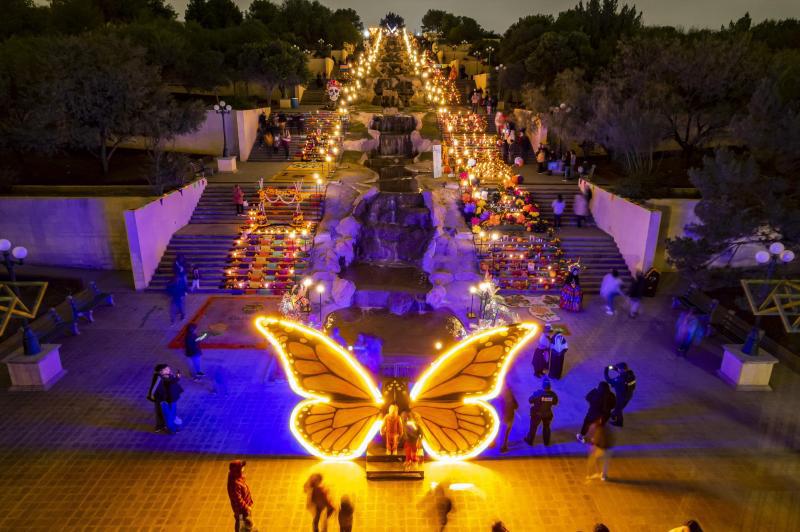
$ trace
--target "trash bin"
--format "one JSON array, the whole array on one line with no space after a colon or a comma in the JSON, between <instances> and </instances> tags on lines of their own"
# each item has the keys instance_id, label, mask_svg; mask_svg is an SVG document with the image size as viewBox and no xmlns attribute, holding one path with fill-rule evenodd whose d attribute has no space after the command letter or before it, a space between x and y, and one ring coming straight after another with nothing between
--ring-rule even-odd
<instances>
[{"instance_id":1,"label":"trash bin","mask_svg":"<svg viewBox=\"0 0 800 532\"><path fill-rule=\"evenodd\" d=\"M657 289L660 279L660 273L655 268L651 268L645 275L645 282L644 295L647 297L655 297Z\"/></svg>"},{"instance_id":2,"label":"trash bin","mask_svg":"<svg viewBox=\"0 0 800 532\"><path fill-rule=\"evenodd\" d=\"M295 109L299 108L299 99L295 97L292 97L291 100L291 108Z\"/></svg>"}]
</instances>

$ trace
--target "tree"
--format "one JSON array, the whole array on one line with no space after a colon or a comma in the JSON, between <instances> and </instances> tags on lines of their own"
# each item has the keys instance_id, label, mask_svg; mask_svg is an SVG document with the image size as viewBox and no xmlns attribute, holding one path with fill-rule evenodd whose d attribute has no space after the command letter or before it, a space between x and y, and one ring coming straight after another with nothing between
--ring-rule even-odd
<instances>
[{"instance_id":1,"label":"tree","mask_svg":"<svg viewBox=\"0 0 800 532\"><path fill-rule=\"evenodd\" d=\"M163 194L166 187L182 185L185 174L185 160L176 154L166 152L166 144L172 141L179 135L195 132L205 120L206 114L204 106L199 101L178 102L168 93L163 89L154 94L150 102L150 108L142 123L141 133L144 137L147 151L151 161L151 167L145 176L153 189L154 194L159 195Z\"/></svg>"},{"instance_id":2,"label":"tree","mask_svg":"<svg viewBox=\"0 0 800 532\"><path fill-rule=\"evenodd\" d=\"M253 0L248 9L246 17L249 19L257 20L268 26L279 17L280 11L279 7L275 4L268 0Z\"/></svg>"},{"instance_id":3,"label":"tree","mask_svg":"<svg viewBox=\"0 0 800 532\"><path fill-rule=\"evenodd\" d=\"M433 9L429 9L421 19L422 29L423 33L437 33L444 37L451 29L458 24L458 20L456 16L451 13L441 10Z\"/></svg>"},{"instance_id":4,"label":"tree","mask_svg":"<svg viewBox=\"0 0 800 532\"><path fill-rule=\"evenodd\" d=\"M217 28L222 28L239 25L243 20L243 14L236 4L231 0L189 0L185 14L186 21L195 21L203 27L212 29Z\"/></svg>"},{"instance_id":5,"label":"tree","mask_svg":"<svg viewBox=\"0 0 800 532\"><path fill-rule=\"evenodd\" d=\"M260 82L264 87L268 95L272 94L274 87L279 84L288 85L305 82L308 78L305 56L299 49L285 42L273 40L268 42L246 44L238 59L239 68L245 80L249 82Z\"/></svg>"},{"instance_id":6,"label":"tree","mask_svg":"<svg viewBox=\"0 0 800 532\"><path fill-rule=\"evenodd\" d=\"M535 15L521 18L507 29L500 43L500 58L503 63L507 64L523 62L530 57L538 44L538 39L545 33L550 31L555 22L553 17L548 15Z\"/></svg>"},{"instance_id":7,"label":"tree","mask_svg":"<svg viewBox=\"0 0 800 532\"><path fill-rule=\"evenodd\" d=\"M41 34L45 29L47 25L49 12L46 7L36 6L32 0L6 0L3 5L3 15L0 19L0 41L4 40L14 35L32 35Z\"/></svg>"},{"instance_id":8,"label":"tree","mask_svg":"<svg viewBox=\"0 0 800 532\"><path fill-rule=\"evenodd\" d=\"M580 145L592 136L587 125L590 119L590 85L586 82L584 72L580 69L567 69L557 75L551 86L547 89L541 86L528 85L523 93L523 99L527 108L537 115L550 134L554 136L564 148L569 149L576 145Z\"/></svg>"},{"instance_id":9,"label":"tree","mask_svg":"<svg viewBox=\"0 0 800 532\"><path fill-rule=\"evenodd\" d=\"M68 35L75 35L89 31L101 27L104 23L103 15L98 6L94 0L51 0L50 11L50 18L51 24L55 32Z\"/></svg>"},{"instance_id":10,"label":"tree","mask_svg":"<svg viewBox=\"0 0 800 532\"><path fill-rule=\"evenodd\" d=\"M106 22L128 23L139 20L148 20L156 18L161 18L170 20L174 20L177 15L175 11L171 5L166 4L164 0L95 0Z\"/></svg>"},{"instance_id":11,"label":"tree","mask_svg":"<svg viewBox=\"0 0 800 532\"><path fill-rule=\"evenodd\" d=\"M404 28L405 26L404 18L401 16L393 12L388 12L380 21L379 25L383 27L390 28Z\"/></svg>"},{"instance_id":12,"label":"tree","mask_svg":"<svg viewBox=\"0 0 800 532\"><path fill-rule=\"evenodd\" d=\"M93 35L64 39L60 58L64 61L63 68L64 76L54 89L56 101L63 105L69 136L68 142L70 146L84 149L99 159L104 174L108 174L109 162L119 145L142 132L149 113L153 112L152 103L162 88L162 81L156 67L146 64L145 51L113 35Z\"/></svg>"},{"instance_id":13,"label":"tree","mask_svg":"<svg viewBox=\"0 0 800 532\"><path fill-rule=\"evenodd\" d=\"M593 53L588 36L581 32L546 32L538 39L536 48L532 54L524 63L529 75L528 79L537 84L550 84L559 72L565 69L579 68L588 63Z\"/></svg>"}]
</instances>

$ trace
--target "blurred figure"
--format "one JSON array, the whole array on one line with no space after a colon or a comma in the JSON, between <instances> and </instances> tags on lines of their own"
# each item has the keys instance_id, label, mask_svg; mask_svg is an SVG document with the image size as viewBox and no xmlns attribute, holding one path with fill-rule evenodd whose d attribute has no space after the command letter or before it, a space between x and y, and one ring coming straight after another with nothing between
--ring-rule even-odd
<instances>
[{"instance_id":1,"label":"blurred figure","mask_svg":"<svg viewBox=\"0 0 800 532\"><path fill-rule=\"evenodd\" d=\"M340 502L340 506L338 514L338 519L340 532L351 532L353 523L354 506L348 495L343 495Z\"/></svg>"},{"instance_id":2,"label":"blurred figure","mask_svg":"<svg viewBox=\"0 0 800 532\"><path fill-rule=\"evenodd\" d=\"M596 420L591 426L588 435L587 442L591 445L587 462L586 481L598 478L603 481L606 481L608 477L608 470L613 444L611 434L608 428L601 420Z\"/></svg>"},{"instance_id":3,"label":"blurred figure","mask_svg":"<svg viewBox=\"0 0 800 532\"><path fill-rule=\"evenodd\" d=\"M690 520L680 526L670 530L669 532L703 532L702 528L698 522L694 520Z\"/></svg>"},{"instance_id":4,"label":"blurred figure","mask_svg":"<svg viewBox=\"0 0 800 532\"><path fill-rule=\"evenodd\" d=\"M542 377L548 366L550 353L551 341L550 335L552 330L552 326L549 323L544 326L544 329L538 340L536 348L535 348L532 361L534 373L535 377Z\"/></svg>"},{"instance_id":5,"label":"blurred figure","mask_svg":"<svg viewBox=\"0 0 800 532\"><path fill-rule=\"evenodd\" d=\"M400 436L403 432L403 428L400 417L399 418L397 405L393 404L389 406L388 412L384 418L380 432L385 441L387 454L392 455L396 454Z\"/></svg>"},{"instance_id":6,"label":"blurred figure","mask_svg":"<svg viewBox=\"0 0 800 532\"><path fill-rule=\"evenodd\" d=\"M245 480L244 469L247 461L239 460L232 460L229 465L229 471L227 485L227 490L235 520L235 532L246 532L255 531L252 518L252 508L254 504L250 489Z\"/></svg>"},{"instance_id":7,"label":"blurred figure","mask_svg":"<svg viewBox=\"0 0 800 532\"><path fill-rule=\"evenodd\" d=\"M492 525L491 532L510 532L501 521L497 521Z\"/></svg>"},{"instance_id":8,"label":"blurred figure","mask_svg":"<svg viewBox=\"0 0 800 532\"><path fill-rule=\"evenodd\" d=\"M453 510L453 505L450 497L444 484L438 484L434 491L434 502L440 528L440 532L444 530L448 522L449 513Z\"/></svg>"},{"instance_id":9,"label":"blurred figure","mask_svg":"<svg viewBox=\"0 0 800 532\"><path fill-rule=\"evenodd\" d=\"M635 318L638 316L642 298L644 297L646 282L645 278L641 270L637 270L633 282L629 288L628 293L630 303L629 318Z\"/></svg>"},{"instance_id":10,"label":"blurred figure","mask_svg":"<svg viewBox=\"0 0 800 532\"><path fill-rule=\"evenodd\" d=\"M322 485L323 479L322 474L316 473L310 476L305 485L304 489L308 495L308 507L314 514L312 526L314 532L319 532L320 528L320 521L324 511L325 515L323 523L322 529L327 531L327 522L334 510L327 488Z\"/></svg>"},{"instance_id":11,"label":"blurred figure","mask_svg":"<svg viewBox=\"0 0 800 532\"><path fill-rule=\"evenodd\" d=\"M613 387L616 398L615 405L610 418L611 424L621 427L623 426L623 410L632 398L636 385L636 378L634 373L625 362L621 362L613 366L609 366L605 368L604 375L607 382ZM613 370L617 375L612 378L610 374Z\"/></svg>"},{"instance_id":12,"label":"blurred figure","mask_svg":"<svg viewBox=\"0 0 800 532\"><path fill-rule=\"evenodd\" d=\"M577 227L581 228L588 215L588 203L586 197L583 193L579 191L574 196L573 210L575 215L577 219Z\"/></svg>"},{"instance_id":13,"label":"blurred figure","mask_svg":"<svg viewBox=\"0 0 800 532\"><path fill-rule=\"evenodd\" d=\"M166 364L159 364L154 367L154 371L146 399L154 403L155 423L155 432L163 432L167 428L161 403L164 399L165 393L161 376L162 371L169 366Z\"/></svg>"},{"instance_id":14,"label":"blurred figure","mask_svg":"<svg viewBox=\"0 0 800 532\"><path fill-rule=\"evenodd\" d=\"M513 389L507 384L503 390L502 400L503 422L505 426L502 443L499 451L502 453L508 452L508 441L511 430L513 426L516 411L519 406L514 396Z\"/></svg>"},{"instance_id":15,"label":"blurred figure","mask_svg":"<svg viewBox=\"0 0 800 532\"><path fill-rule=\"evenodd\" d=\"M677 350L679 356L687 356L689 349L694 345L698 345L705 334L704 325L700 318L696 313L695 309L692 308L680 314L676 324L676 334L675 338Z\"/></svg>"},{"instance_id":16,"label":"blurred figure","mask_svg":"<svg viewBox=\"0 0 800 532\"><path fill-rule=\"evenodd\" d=\"M405 461L404 468L409 469L419 461L418 454L421 447L421 431L412 417L408 412L404 412L401 416L404 431L403 436L403 445L405 453Z\"/></svg>"},{"instance_id":17,"label":"blurred figure","mask_svg":"<svg viewBox=\"0 0 800 532\"><path fill-rule=\"evenodd\" d=\"M552 407L558 405L558 397L556 393L551 390L551 384L548 378L544 378L542 385L542 389L538 390L529 398L530 408L530 424L529 431L524 441L529 445L533 445L539 424L543 425L543 439L545 445L549 445L551 436L550 427L553 417Z\"/></svg>"},{"instance_id":18,"label":"blurred figure","mask_svg":"<svg viewBox=\"0 0 800 532\"><path fill-rule=\"evenodd\" d=\"M604 524L602 523L597 523L593 528L593 532L610 532L609 528Z\"/></svg>"},{"instance_id":19,"label":"blurred figure","mask_svg":"<svg viewBox=\"0 0 800 532\"><path fill-rule=\"evenodd\" d=\"M622 294L622 280L617 269L613 269L611 272L606 274L601 281L600 294L606 303L606 313L609 315L615 315L614 305L614 301L616 297Z\"/></svg>"},{"instance_id":20,"label":"blurred figure","mask_svg":"<svg viewBox=\"0 0 800 532\"><path fill-rule=\"evenodd\" d=\"M585 437L590 425L598 421L602 424L606 423L616 405L616 399L607 382L603 381L598 384L597 388L592 390L585 396L585 400L589 403L588 411L585 417L580 431L575 437L581 442L585 442Z\"/></svg>"},{"instance_id":21,"label":"blurred figure","mask_svg":"<svg viewBox=\"0 0 800 532\"><path fill-rule=\"evenodd\" d=\"M190 364L191 373L195 381L205 376L205 374L202 369L201 360L202 351L199 345L200 342L207 337L207 332L198 336L196 323L188 323L184 340L185 354Z\"/></svg>"}]
</instances>

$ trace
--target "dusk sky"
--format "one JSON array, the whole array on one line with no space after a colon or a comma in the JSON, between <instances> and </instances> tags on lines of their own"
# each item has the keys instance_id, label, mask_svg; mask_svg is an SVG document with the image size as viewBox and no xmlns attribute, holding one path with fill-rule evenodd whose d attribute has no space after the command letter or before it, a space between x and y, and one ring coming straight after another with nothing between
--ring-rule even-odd
<instances>
[{"instance_id":1,"label":"dusk sky","mask_svg":"<svg viewBox=\"0 0 800 532\"><path fill-rule=\"evenodd\" d=\"M395 11L404 17L408 26L413 29L419 29L421 16L430 8L442 9L461 15L472 16L485 27L502 33L508 26L522 16L538 13L557 13L575 5L578 0L504 0L500 1L478 0L441 0L434 2L427 0L406 0L395 2L380 2L373 0L320 0L331 8L350 7L357 10L366 24L375 24L388 11ZM800 0L637 0L634 4L644 12L644 19L647 24L682 26L686 28L695 27L717 27L741 16L748 11L755 22L768 18L800 18ZM187 0L169 0L182 17ZM234 0L243 8L247 8L252 0Z\"/></svg>"}]
</instances>

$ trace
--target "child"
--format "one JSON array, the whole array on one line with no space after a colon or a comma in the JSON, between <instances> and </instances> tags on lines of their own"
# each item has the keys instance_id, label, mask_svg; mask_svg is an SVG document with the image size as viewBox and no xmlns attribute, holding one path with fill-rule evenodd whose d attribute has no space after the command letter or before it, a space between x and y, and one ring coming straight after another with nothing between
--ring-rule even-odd
<instances>
[{"instance_id":1,"label":"child","mask_svg":"<svg viewBox=\"0 0 800 532\"><path fill-rule=\"evenodd\" d=\"M200 290L200 271L198 266L194 264L192 271L192 288L191 286L192 291Z\"/></svg>"}]
</instances>

